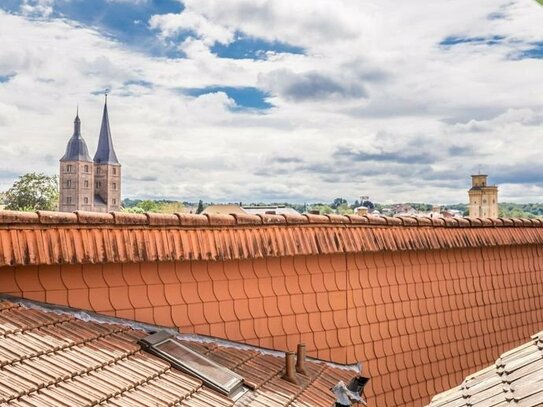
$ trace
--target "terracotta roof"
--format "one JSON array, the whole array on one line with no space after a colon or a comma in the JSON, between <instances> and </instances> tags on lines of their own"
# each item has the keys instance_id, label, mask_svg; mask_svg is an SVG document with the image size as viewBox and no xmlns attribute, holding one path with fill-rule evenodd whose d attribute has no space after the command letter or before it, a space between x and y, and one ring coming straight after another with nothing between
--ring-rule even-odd
<instances>
[{"instance_id":1,"label":"terracotta roof","mask_svg":"<svg viewBox=\"0 0 543 407\"><path fill-rule=\"evenodd\" d=\"M502 354L494 365L468 376L461 385L434 397L429 405L431 407L460 407L464 406L489 407L515 406L532 407L543 405L543 331L532 336L532 341Z\"/></svg>"},{"instance_id":2,"label":"terracotta roof","mask_svg":"<svg viewBox=\"0 0 543 407\"><path fill-rule=\"evenodd\" d=\"M149 334L137 326L95 318L88 314L46 309L1 299L0 304L0 405L5 406L86 406L95 405L128 406L233 406L234 401L203 386L201 381L174 369L165 361L143 351L136 342ZM279 353L263 352L256 348L191 336L180 340L183 344L241 375L253 389L234 405L275 407L286 406L330 406L335 398L328 389L340 380L347 382L355 375L355 371L307 360L308 377L298 376L302 380L298 386L281 379L284 363Z\"/></svg>"},{"instance_id":3,"label":"terracotta roof","mask_svg":"<svg viewBox=\"0 0 543 407\"><path fill-rule=\"evenodd\" d=\"M209 260L221 260L300 255L438 249L533 244L543 244L543 222L539 220L513 219L441 219L405 217L395 218L390 217L322 215L243 215L131 214L119 212L108 214L78 212L74 213L42 212L32 213L0 211L0 266L79 263L161 261L198 259Z\"/></svg>"}]
</instances>

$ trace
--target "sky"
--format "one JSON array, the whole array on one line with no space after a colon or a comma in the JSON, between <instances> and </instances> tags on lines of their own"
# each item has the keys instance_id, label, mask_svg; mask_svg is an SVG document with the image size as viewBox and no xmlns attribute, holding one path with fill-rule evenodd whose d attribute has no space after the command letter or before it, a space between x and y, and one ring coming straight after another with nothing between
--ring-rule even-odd
<instances>
[{"instance_id":1,"label":"sky","mask_svg":"<svg viewBox=\"0 0 543 407\"><path fill-rule=\"evenodd\" d=\"M471 173L489 173L489 182L499 184L500 202L543 202L543 7L533 0L412 0L408 2L383 0L0 0L0 190L5 190L23 173L34 171L55 175L72 130L77 105L82 123L82 133L92 157L97 145L105 89L109 89L108 104L113 141L123 172L123 197L223 202L318 202L343 197L352 202L363 194L378 202L425 202L439 204L466 202Z\"/></svg>"}]
</instances>

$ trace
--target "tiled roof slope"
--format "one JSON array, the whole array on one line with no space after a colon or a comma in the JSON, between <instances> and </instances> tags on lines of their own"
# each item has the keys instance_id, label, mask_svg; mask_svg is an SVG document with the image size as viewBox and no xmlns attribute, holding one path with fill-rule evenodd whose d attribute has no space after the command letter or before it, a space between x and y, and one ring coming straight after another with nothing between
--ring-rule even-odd
<instances>
[{"instance_id":1,"label":"tiled roof slope","mask_svg":"<svg viewBox=\"0 0 543 407\"><path fill-rule=\"evenodd\" d=\"M0 268L0 291L19 297L68 306L147 323L178 328L181 332L212 336L278 350L293 350L300 341L306 343L308 355L342 364L362 362L366 373L372 379L366 389L368 404L380 406L420 406L428 403L431 396L457 385L467 374L489 365L501 353L525 342L525 338L540 329L543 304L543 246L533 245L446 250L381 252L308 256L275 257L247 260L158 262L6 267Z\"/></svg>"},{"instance_id":2,"label":"tiled roof slope","mask_svg":"<svg viewBox=\"0 0 543 407\"><path fill-rule=\"evenodd\" d=\"M543 406L543 331L532 336L532 341L507 352L501 355L494 365L468 376L461 385L434 397L428 407L461 407L465 406L484 407L500 407L517 406L530 407Z\"/></svg>"},{"instance_id":3,"label":"tiled roof slope","mask_svg":"<svg viewBox=\"0 0 543 407\"><path fill-rule=\"evenodd\" d=\"M96 405L141 407L158 406L226 407L234 404L230 399L203 386L201 381L174 369L166 362L141 350L136 341L149 333L126 324L97 322L73 313L59 313L22 305L5 300L0 300L0 405L28 407L62 406L71 407ZM310 376L302 378L300 385L293 385L280 378L283 371L283 359L277 355L264 354L254 348L230 347L212 342L199 342L192 340L181 341L186 345L242 375L254 389L235 405L276 407L289 406L301 407L316 406L331 406L334 396L327 390L339 380L347 381L356 374L351 370L337 368L327 364L307 361Z\"/></svg>"},{"instance_id":4,"label":"tiled roof slope","mask_svg":"<svg viewBox=\"0 0 543 407\"><path fill-rule=\"evenodd\" d=\"M161 261L201 259L206 260L221 260L300 255L479 247L543 243L543 222L539 220L505 219L440 219L405 217L396 218L388 217L322 215L234 215L140 214L114 213L110 214L41 212L31 213L0 211L0 266L15 265L35 265L79 263Z\"/></svg>"}]
</instances>

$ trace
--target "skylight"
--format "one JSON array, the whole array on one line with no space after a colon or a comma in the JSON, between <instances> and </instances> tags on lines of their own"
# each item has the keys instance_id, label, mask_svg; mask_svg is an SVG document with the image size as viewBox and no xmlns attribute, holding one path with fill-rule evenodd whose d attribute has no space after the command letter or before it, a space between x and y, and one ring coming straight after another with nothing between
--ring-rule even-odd
<instances>
[{"instance_id":1,"label":"skylight","mask_svg":"<svg viewBox=\"0 0 543 407\"><path fill-rule=\"evenodd\" d=\"M243 378L232 371L216 363L183 345L171 334L165 331L161 331L141 339L139 343L144 349L155 355L168 361L174 367L184 372L194 376L203 381L205 385L213 389L234 399L236 399L244 393L243 382Z\"/></svg>"}]
</instances>

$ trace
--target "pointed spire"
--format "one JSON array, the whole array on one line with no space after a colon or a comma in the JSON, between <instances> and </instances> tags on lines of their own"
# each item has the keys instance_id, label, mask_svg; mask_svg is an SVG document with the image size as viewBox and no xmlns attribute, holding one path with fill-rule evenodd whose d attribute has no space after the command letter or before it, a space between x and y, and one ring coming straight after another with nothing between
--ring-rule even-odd
<instances>
[{"instance_id":1,"label":"pointed spire","mask_svg":"<svg viewBox=\"0 0 543 407\"><path fill-rule=\"evenodd\" d=\"M60 161L91 161L88 151L87 145L81 135L81 121L78 115L78 108L74 122L74 131L72 136L68 142L65 154Z\"/></svg>"},{"instance_id":2,"label":"pointed spire","mask_svg":"<svg viewBox=\"0 0 543 407\"><path fill-rule=\"evenodd\" d=\"M102 120L99 138L98 145L96 153L94 157L94 162L98 164L104 164L102 163L113 164L119 164L118 160L115 153L113 145L109 122L107 104L107 91L105 94L105 100Z\"/></svg>"},{"instance_id":3,"label":"pointed spire","mask_svg":"<svg viewBox=\"0 0 543 407\"><path fill-rule=\"evenodd\" d=\"M74 122L74 136L81 137L81 123L80 119L78 115L78 107L77 105L76 116Z\"/></svg>"}]
</instances>

